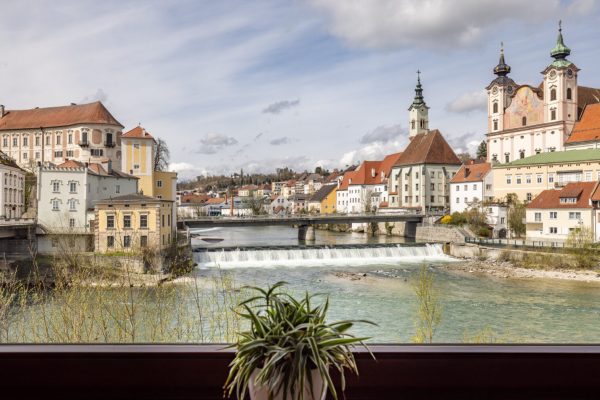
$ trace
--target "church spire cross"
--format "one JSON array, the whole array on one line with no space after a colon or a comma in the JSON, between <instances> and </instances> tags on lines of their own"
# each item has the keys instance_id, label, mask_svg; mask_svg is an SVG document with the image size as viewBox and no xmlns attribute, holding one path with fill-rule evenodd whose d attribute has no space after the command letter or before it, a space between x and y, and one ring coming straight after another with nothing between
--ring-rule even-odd
<instances>
[{"instance_id":1,"label":"church spire cross","mask_svg":"<svg viewBox=\"0 0 600 400\"><path fill-rule=\"evenodd\" d=\"M506 76L511 71L511 67L507 64L506 65L504 54L504 45L502 41L500 44L500 53L498 65L496 67L495 66L493 71L495 75L502 76Z\"/></svg>"},{"instance_id":2,"label":"church spire cross","mask_svg":"<svg viewBox=\"0 0 600 400\"><path fill-rule=\"evenodd\" d=\"M415 96L411 107L418 107L426 104L424 100L423 91L420 79L420 70L417 70L417 84L415 90Z\"/></svg>"}]
</instances>

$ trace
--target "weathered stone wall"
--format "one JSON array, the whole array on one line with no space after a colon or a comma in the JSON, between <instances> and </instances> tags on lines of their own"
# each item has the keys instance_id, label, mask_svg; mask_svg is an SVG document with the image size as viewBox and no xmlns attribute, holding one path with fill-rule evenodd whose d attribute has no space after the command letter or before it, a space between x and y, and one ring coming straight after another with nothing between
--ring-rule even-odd
<instances>
[{"instance_id":1,"label":"weathered stone wall","mask_svg":"<svg viewBox=\"0 0 600 400\"><path fill-rule=\"evenodd\" d=\"M465 238L464 234L460 232L457 228L439 225L432 226L416 226L416 234L415 236L416 240L431 242L440 242L461 243L465 243Z\"/></svg>"}]
</instances>

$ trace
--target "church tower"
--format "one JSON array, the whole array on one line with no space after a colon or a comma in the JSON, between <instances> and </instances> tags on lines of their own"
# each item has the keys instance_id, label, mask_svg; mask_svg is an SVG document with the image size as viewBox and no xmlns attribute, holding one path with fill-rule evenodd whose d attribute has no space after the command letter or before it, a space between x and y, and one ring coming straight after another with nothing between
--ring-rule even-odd
<instances>
[{"instance_id":1,"label":"church tower","mask_svg":"<svg viewBox=\"0 0 600 400\"><path fill-rule=\"evenodd\" d=\"M548 123L564 121L568 132L563 132L563 136L569 134L578 116L577 103L577 76L579 69L570 61L566 57L570 55L571 51L564 43L562 32L561 22L559 20L559 27L557 40L555 46L550 53L554 60L542 73L544 76L543 84L544 112L544 122Z\"/></svg>"},{"instance_id":2,"label":"church tower","mask_svg":"<svg viewBox=\"0 0 600 400\"><path fill-rule=\"evenodd\" d=\"M488 104L488 133L498 132L504 130L504 109L508 106L510 97L514 92L516 84L508 75L512 69L505 61L503 44L501 43L500 55L498 64L494 67L493 72L497 77L487 86Z\"/></svg>"},{"instance_id":3,"label":"church tower","mask_svg":"<svg viewBox=\"0 0 600 400\"><path fill-rule=\"evenodd\" d=\"M420 71L417 71L418 79L415 91L415 97L409 109L409 139L421 133L427 133L429 129L428 122L428 111L429 107L425 103L423 95L423 91L420 80Z\"/></svg>"}]
</instances>

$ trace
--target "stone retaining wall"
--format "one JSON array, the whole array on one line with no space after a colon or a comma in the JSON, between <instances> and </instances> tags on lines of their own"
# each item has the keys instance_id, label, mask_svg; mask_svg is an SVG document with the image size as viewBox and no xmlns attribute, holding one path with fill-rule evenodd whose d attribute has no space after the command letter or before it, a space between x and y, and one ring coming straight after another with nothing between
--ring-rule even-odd
<instances>
[{"instance_id":1,"label":"stone retaining wall","mask_svg":"<svg viewBox=\"0 0 600 400\"><path fill-rule=\"evenodd\" d=\"M432 226L416 226L416 232L415 239L420 241L435 242L464 243L465 241L465 236L458 229L454 227L450 227L439 225L434 225Z\"/></svg>"}]
</instances>

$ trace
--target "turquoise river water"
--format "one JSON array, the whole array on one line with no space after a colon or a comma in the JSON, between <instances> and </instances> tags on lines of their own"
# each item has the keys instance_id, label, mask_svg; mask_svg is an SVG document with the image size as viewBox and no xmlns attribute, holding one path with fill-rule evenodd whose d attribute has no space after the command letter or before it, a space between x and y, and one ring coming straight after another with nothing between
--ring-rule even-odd
<instances>
[{"instance_id":1,"label":"turquoise river water","mask_svg":"<svg viewBox=\"0 0 600 400\"><path fill-rule=\"evenodd\" d=\"M435 335L435 342L455 343L463 341L465 337L483 330L491 332L503 342L563 343L600 342L600 284L538 279L503 279L457 272L439 267L446 263L462 262L443 255L440 246L411 246L409 242L397 247L357 249L305 249L196 253L197 268L195 272L198 277L209 277L219 274L230 274L237 285L253 285L264 286L280 281L288 282L291 290L299 293L305 291L328 294L331 299L330 319L369 319L379 326L358 326L355 332L373 337L371 343L410 342L415 329L416 299L412 286L419 268L425 263L430 270L434 272L436 289L443 307L442 321ZM283 227L229 228L208 230L192 241L195 247L278 245L298 245L296 229ZM371 238L359 233L340 233L317 231L316 245L382 243L402 243L403 239L382 236ZM206 244L201 237L222 238L220 243Z\"/></svg>"}]
</instances>

